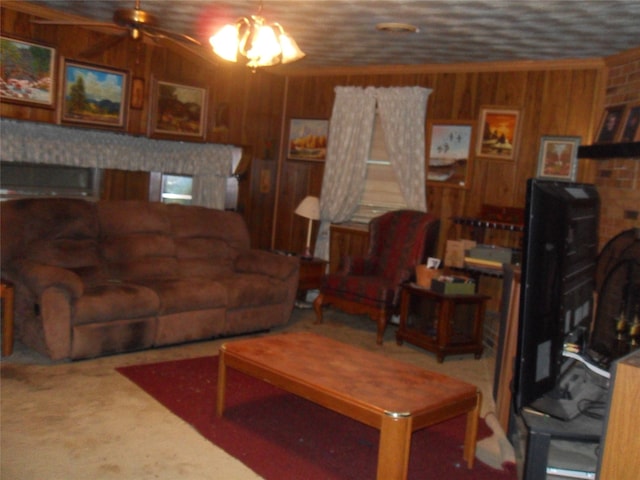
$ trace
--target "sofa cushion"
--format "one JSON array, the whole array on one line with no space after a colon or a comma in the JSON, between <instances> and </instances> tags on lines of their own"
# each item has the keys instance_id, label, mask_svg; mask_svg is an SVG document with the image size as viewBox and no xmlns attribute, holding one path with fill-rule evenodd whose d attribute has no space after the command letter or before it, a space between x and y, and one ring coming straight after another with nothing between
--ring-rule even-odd
<instances>
[{"instance_id":1,"label":"sofa cushion","mask_svg":"<svg viewBox=\"0 0 640 480\"><path fill-rule=\"evenodd\" d=\"M74 305L72 323L76 325L98 322L106 322L115 320L130 319L148 316L155 316L160 308L160 301L157 294L152 290L144 286L122 283L105 284L87 289Z\"/></svg>"},{"instance_id":2,"label":"sofa cushion","mask_svg":"<svg viewBox=\"0 0 640 480\"><path fill-rule=\"evenodd\" d=\"M287 297L289 287L288 283L279 281L265 275L247 274L233 274L218 281L227 289L227 307L232 308L245 307L274 304L285 301Z\"/></svg>"},{"instance_id":3,"label":"sofa cushion","mask_svg":"<svg viewBox=\"0 0 640 480\"><path fill-rule=\"evenodd\" d=\"M194 276L198 276L210 278L216 278L222 275L227 275L233 272L234 259L238 256L238 252L233 248L224 240L210 237L182 237L175 239L175 243L180 277L187 278Z\"/></svg>"},{"instance_id":4,"label":"sofa cushion","mask_svg":"<svg viewBox=\"0 0 640 480\"><path fill-rule=\"evenodd\" d=\"M220 283L205 278L191 277L193 278L168 280L148 281L144 285L156 292L160 300L160 305L159 314L165 314L225 307L227 303L227 293L224 287Z\"/></svg>"},{"instance_id":5,"label":"sofa cushion","mask_svg":"<svg viewBox=\"0 0 640 480\"><path fill-rule=\"evenodd\" d=\"M170 221L173 234L176 239L187 238L212 238L224 241L231 249L240 250L247 250L250 246L250 238L246 223L239 213L196 206L188 206L176 204L165 205L166 212Z\"/></svg>"},{"instance_id":6,"label":"sofa cushion","mask_svg":"<svg viewBox=\"0 0 640 480\"><path fill-rule=\"evenodd\" d=\"M149 278L156 279L161 278L165 279L176 278L178 274L175 246L170 234L170 226L162 204L138 201L112 201L100 203L97 210L100 226L102 254L106 261L110 278L134 282Z\"/></svg>"}]
</instances>

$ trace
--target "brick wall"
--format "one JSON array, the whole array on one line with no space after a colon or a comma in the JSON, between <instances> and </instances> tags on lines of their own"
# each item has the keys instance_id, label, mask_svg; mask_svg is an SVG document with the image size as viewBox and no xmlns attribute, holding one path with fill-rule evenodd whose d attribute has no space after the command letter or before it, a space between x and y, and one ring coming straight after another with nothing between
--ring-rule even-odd
<instances>
[{"instance_id":1,"label":"brick wall","mask_svg":"<svg viewBox=\"0 0 640 480\"><path fill-rule=\"evenodd\" d=\"M640 158L598 160L596 163L594 183L598 188L601 199L600 236L600 248L604 247L607 241L622 231L636 227L640 227ZM607 59L608 75L604 102L605 107L624 104L633 105L640 103L640 50L636 49Z\"/></svg>"}]
</instances>

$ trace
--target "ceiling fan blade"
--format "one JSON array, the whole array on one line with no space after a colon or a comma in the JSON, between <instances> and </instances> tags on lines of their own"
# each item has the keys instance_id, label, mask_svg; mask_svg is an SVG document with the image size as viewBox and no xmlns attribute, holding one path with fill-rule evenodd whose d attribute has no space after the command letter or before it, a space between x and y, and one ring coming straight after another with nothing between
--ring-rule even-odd
<instances>
[{"instance_id":1,"label":"ceiling fan blade","mask_svg":"<svg viewBox=\"0 0 640 480\"><path fill-rule=\"evenodd\" d=\"M148 25L142 25L141 28L147 33L151 36L160 37L164 37L175 41L187 43L199 46L202 46L201 42L196 39L185 34L178 33L173 31L166 30L162 28L156 26Z\"/></svg>"},{"instance_id":2,"label":"ceiling fan blade","mask_svg":"<svg viewBox=\"0 0 640 480\"><path fill-rule=\"evenodd\" d=\"M79 54L79 58L86 58L90 59L103 52L113 47L122 41L129 35L126 31L124 34L116 36L109 36L97 42L93 45Z\"/></svg>"},{"instance_id":3,"label":"ceiling fan blade","mask_svg":"<svg viewBox=\"0 0 640 480\"><path fill-rule=\"evenodd\" d=\"M31 23L38 24L48 25L77 26L86 26L103 27L122 28L111 22L88 21L66 20L51 20L35 19L31 19Z\"/></svg>"},{"instance_id":4,"label":"ceiling fan blade","mask_svg":"<svg viewBox=\"0 0 640 480\"><path fill-rule=\"evenodd\" d=\"M218 57L214 55L212 49L208 49L199 44L189 43L179 40L174 40L173 38L160 34L153 34L146 30L145 31L145 36L149 38L158 45L168 49L182 56L194 56L211 64L217 66L219 65Z\"/></svg>"}]
</instances>

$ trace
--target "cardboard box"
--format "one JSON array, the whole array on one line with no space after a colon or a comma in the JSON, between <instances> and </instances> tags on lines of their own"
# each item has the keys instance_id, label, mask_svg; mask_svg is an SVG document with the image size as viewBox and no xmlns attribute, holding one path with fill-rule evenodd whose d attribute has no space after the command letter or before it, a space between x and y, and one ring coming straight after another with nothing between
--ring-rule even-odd
<instances>
[{"instance_id":1,"label":"cardboard box","mask_svg":"<svg viewBox=\"0 0 640 480\"><path fill-rule=\"evenodd\" d=\"M443 273L443 269L429 269L424 265L416 265L416 283L420 286L427 288L431 288L432 280L440 277Z\"/></svg>"},{"instance_id":2,"label":"cardboard box","mask_svg":"<svg viewBox=\"0 0 640 480\"><path fill-rule=\"evenodd\" d=\"M431 289L436 292L442 294L449 294L470 295L475 294L475 289L476 287L475 282L467 280L467 281L454 282L450 281L445 281L437 279L433 279L431 283Z\"/></svg>"},{"instance_id":3,"label":"cardboard box","mask_svg":"<svg viewBox=\"0 0 640 480\"><path fill-rule=\"evenodd\" d=\"M476 242L469 240L447 240L445 249L444 264L448 267L456 267L460 268L464 267L464 263L465 251L470 249L476 246Z\"/></svg>"}]
</instances>

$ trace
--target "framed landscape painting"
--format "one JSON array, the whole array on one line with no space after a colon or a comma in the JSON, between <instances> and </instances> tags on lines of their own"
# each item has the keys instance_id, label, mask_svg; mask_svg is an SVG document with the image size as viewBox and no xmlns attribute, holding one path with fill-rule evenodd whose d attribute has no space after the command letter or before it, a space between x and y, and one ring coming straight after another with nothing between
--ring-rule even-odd
<instances>
[{"instance_id":1,"label":"framed landscape painting","mask_svg":"<svg viewBox=\"0 0 640 480\"><path fill-rule=\"evenodd\" d=\"M62 93L61 122L105 127L124 128L125 122L126 103L128 96L128 74L124 71L71 61L65 59L62 74Z\"/></svg>"},{"instance_id":2,"label":"framed landscape painting","mask_svg":"<svg viewBox=\"0 0 640 480\"><path fill-rule=\"evenodd\" d=\"M290 119L288 157L288 159L301 160L324 161L326 159L327 143L329 124L328 120L306 119Z\"/></svg>"},{"instance_id":3,"label":"framed landscape painting","mask_svg":"<svg viewBox=\"0 0 640 480\"><path fill-rule=\"evenodd\" d=\"M580 142L580 137L563 137L543 136L541 139L538 164L537 177L547 179L569 181L576 181L576 176L578 159L577 158L577 153Z\"/></svg>"},{"instance_id":4,"label":"framed landscape painting","mask_svg":"<svg viewBox=\"0 0 640 480\"><path fill-rule=\"evenodd\" d=\"M482 107L479 122L479 133L476 148L476 155L486 157L508 160L514 160L519 135L520 121L521 113L519 109L504 107Z\"/></svg>"},{"instance_id":5,"label":"framed landscape painting","mask_svg":"<svg viewBox=\"0 0 640 480\"><path fill-rule=\"evenodd\" d=\"M149 135L155 138L164 138L201 140L205 139L207 111L208 90L202 87L186 85L155 79L152 86L151 103L151 111L149 127Z\"/></svg>"},{"instance_id":6,"label":"framed landscape painting","mask_svg":"<svg viewBox=\"0 0 640 480\"><path fill-rule=\"evenodd\" d=\"M50 47L3 36L0 36L0 80L2 84L0 91L0 98L4 101L26 104L50 108L55 108L55 76L56 50Z\"/></svg>"},{"instance_id":7,"label":"framed landscape painting","mask_svg":"<svg viewBox=\"0 0 640 480\"><path fill-rule=\"evenodd\" d=\"M463 120L435 120L427 123L427 140L429 147L428 151L427 180L432 185L463 188L469 188L473 153L474 126L475 122Z\"/></svg>"}]
</instances>

